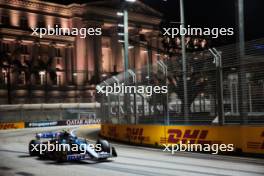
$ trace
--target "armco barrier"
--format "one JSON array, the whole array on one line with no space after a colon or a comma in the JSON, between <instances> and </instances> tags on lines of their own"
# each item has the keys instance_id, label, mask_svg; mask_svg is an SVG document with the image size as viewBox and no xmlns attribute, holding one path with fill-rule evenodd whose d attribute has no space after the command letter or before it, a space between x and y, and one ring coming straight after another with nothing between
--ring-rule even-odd
<instances>
[{"instance_id":1,"label":"armco barrier","mask_svg":"<svg viewBox=\"0 0 264 176\"><path fill-rule=\"evenodd\" d=\"M154 145L159 146L163 144L175 144L182 140L183 143L190 140L190 143L204 143L215 144L213 143L233 144L236 149L240 149L244 152L249 153L259 153L264 154L264 126L241 126L237 125L227 126L172 126L150 125L122 125L102 124L100 134L105 137L126 142L129 142L137 144L141 144Z\"/></svg>"},{"instance_id":2,"label":"armco barrier","mask_svg":"<svg viewBox=\"0 0 264 176\"><path fill-rule=\"evenodd\" d=\"M14 123L0 123L0 130L15 129L20 129L25 127L25 126L24 122L18 122Z\"/></svg>"}]
</instances>

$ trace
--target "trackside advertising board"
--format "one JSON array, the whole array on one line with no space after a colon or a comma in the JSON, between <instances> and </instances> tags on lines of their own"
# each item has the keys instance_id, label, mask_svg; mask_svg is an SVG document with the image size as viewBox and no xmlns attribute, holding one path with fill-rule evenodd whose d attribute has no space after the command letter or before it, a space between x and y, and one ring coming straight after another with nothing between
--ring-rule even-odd
<instances>
[{"instance_id":1,"label":"trackside advertising board","mask_svg":"<svg viewBox=\"0 0 264 176\"><path fill-rule=\"evenodd\" d=\"M45 127L58 126L58 121L42 121L38 122L25 122L25 128L32 128L41 127Z\"/></svg>"},{"instance_id":2,"label":"trackside advertising board","mask_svg":"<svg viewBox=\"0 0 264 176\"><path fill-rule=\"evenodd\" d=\"M15 129L20 129L25 127L24 122L17 122L15 123L0 123L0 130Z\"/></svg>"},{"instance_id":3,"label":"trackside advertising board","mask_svg":"<svg viewBox=\"0 0 264 176\"><path fill-rule=\"evenodd\" d=\"M80 119L68 120L50 121L46 121L30 122L26 122L4 123L0 123L0 130L14 129L25 128L31 128L44 127L61 126L66 126L83 125L100 124L100 119L94 118L92 119Z\"/></svg>"},{"instance_id":4,"label":"trackside advertising board","mask_svg":"<svg viewBox=\"0 0 264 176\"><path fill-rule=\"evenodd\" d=\"M25 122L25 127L28 128L43 127L60 126L67 126L82 125L99 124L100 124L100 119L75 119L73 120L66 120L52 121L48 121L32 122Z\"/></svg>"},{"instance_id":5,"label":"trackside advertising board","mask_svg":"<svg viewBox=\"0 0 264 176\"><path fill-rule=\"evenodd\" d=\"M148 125L121 125L101 124L101 135L110 138L117 140L139 144L146 144L160 146L164 144L177 144L181 141L183 143L190 142L188 143L207 144L233 144L235 148L240 149L244 152L253 153L259 153L264 154L264 126L170 126Z\"/></svg>"}]
</instances>

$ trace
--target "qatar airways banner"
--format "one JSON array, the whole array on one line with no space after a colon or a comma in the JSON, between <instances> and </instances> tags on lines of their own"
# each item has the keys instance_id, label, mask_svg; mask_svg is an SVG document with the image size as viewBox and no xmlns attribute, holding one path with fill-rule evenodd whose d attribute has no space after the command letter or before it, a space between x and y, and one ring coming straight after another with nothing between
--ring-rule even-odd
<instances>
[{"instance_id":1,"label":"qatar airways banner","mask_svg":"<svg viewBox=\"0 0 264 176\"><path fill-rule=\"evenodd\" d=\"M64 120L58 121L58 125L61 126L67 126L82 125L96 124L100 124L100 119L94 118L92 119L82 119L68 120Z\"/></svg>"}]
</instances>

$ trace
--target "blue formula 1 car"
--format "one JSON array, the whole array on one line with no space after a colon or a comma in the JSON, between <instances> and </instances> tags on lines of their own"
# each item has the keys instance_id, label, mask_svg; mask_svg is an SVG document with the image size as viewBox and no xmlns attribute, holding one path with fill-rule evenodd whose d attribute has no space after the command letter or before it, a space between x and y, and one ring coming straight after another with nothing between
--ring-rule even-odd
<instances>
[{"instance_id":1,"label":"blue formula 1 car","mask_svg":"<svg viewBox=\"0 0 264 176\"><path fill-rule=\"evenodd\" d=\"M55 132L37 133L35 139L31 140L28 147L30 156L38 156L44 158L48 158L60 162L82 160L87 160L102 161L112 157L117 157L116 149L110 145L106 140L101 139L97 140L96 144L92 144L88 143L86 139L76 137L75 135L66 131L61 132Z\"/></svg>"}]
</instances>

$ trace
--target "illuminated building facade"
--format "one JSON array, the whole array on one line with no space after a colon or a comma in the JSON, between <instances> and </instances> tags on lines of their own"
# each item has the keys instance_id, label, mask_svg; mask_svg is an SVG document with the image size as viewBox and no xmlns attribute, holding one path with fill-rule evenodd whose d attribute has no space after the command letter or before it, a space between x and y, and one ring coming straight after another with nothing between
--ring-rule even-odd
<instances>
[{"instance_id":1,"label":"illuminated building facade","mask_svg":"<svg viewBox=\"0 0 264 176\"><path fill-rule=\"evenodd\" d=\"M122 44L118 35L118 25L121 19L116 14L120 8L120 1L116 0L110 0L80 4L74 4L64 5L34 0L0 0L0 54L0 104L37 103L80 102L89 102L94 101L95 93L94 85L105 77L114 73L123 71L123 53ZM147 64L147 58L151 58L151 63L154 63L158 56L155 51L151 52L151 57L149 57L145 47L141 46L142 41L153 47L159 48L160 44L158 28L160 21L161 14L153 9L138 1L129 8L129 33L130 37L133 41L133 46L129 51L129 67L138 69ZM66 35L56 36L45 36L41 38L32 34L33 30L30 28L47 28L48 26L52 27L71 28L102 28L102 35L98 36L88 36L84 39L79 36Z\"/></svg>"}]
</instances>

